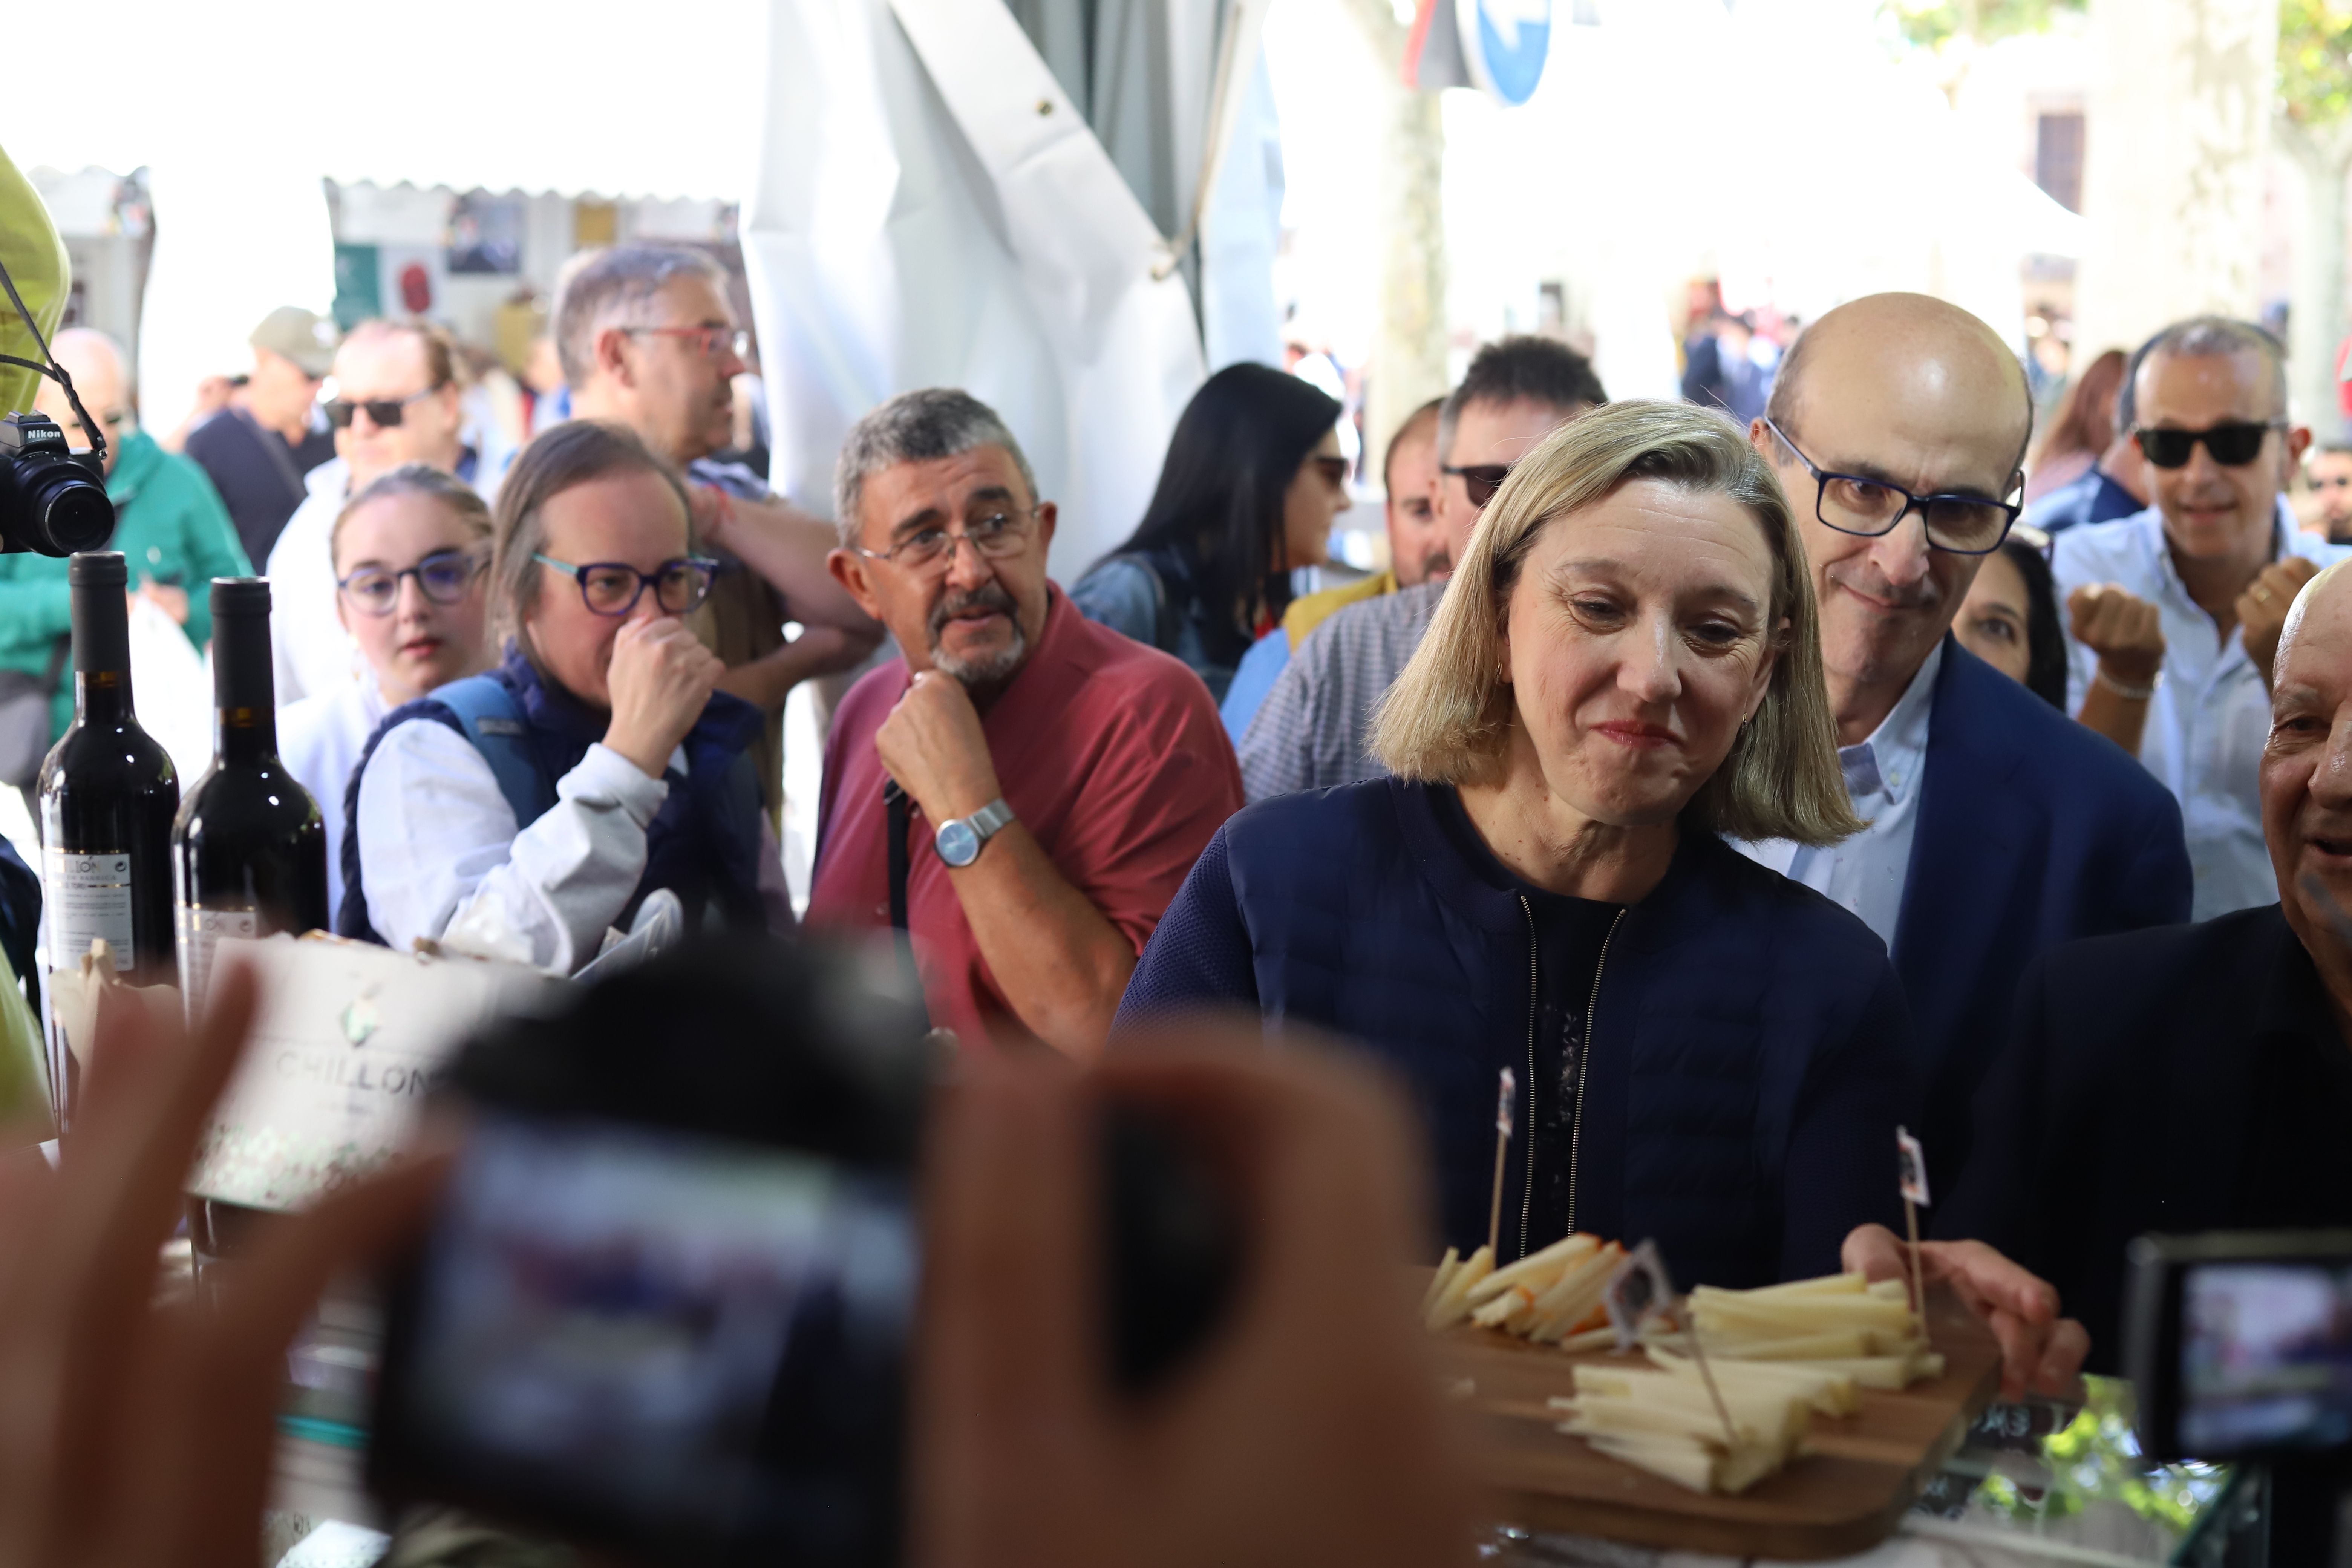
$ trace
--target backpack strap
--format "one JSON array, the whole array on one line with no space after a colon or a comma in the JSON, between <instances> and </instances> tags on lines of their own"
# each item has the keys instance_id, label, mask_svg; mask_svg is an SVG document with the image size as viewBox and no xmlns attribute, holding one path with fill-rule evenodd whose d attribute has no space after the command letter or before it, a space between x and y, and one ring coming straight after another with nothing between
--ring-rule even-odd
<instances>
[{"instance_id":1,"label":"backpack strap","mask_svg":"<svg viewBox=\"0 0 2352 1568\"><path fill-rule=\"evenodd\" d=\"M530 742L527 724L510 689L489 675L476 675L436 689L430 696L450 712L467 739L486 760L520 828L529 826L558 803L555 783L541 766Z\"/></svg>"},{"instance_id":2,"label":"backpack strap","mask_svg":"<svg viewBox=\"0 0 2352 1568\"><path fill-rule=\"evenodd\" d=\"M516 816L519 828L536 821L558 802L555 783L546 774L530 745L522 715L508 688L488 675L463 679L391 712L371 737L349 778L344 797L345 834L341 847L345 894L333 921L337 935L388 945L373 928L363 885L359 827L359 802L362 779L379 744L391 731L412 719L439 722L463 735L488 764L500 792Z\"/></svg>"}]
</instances>

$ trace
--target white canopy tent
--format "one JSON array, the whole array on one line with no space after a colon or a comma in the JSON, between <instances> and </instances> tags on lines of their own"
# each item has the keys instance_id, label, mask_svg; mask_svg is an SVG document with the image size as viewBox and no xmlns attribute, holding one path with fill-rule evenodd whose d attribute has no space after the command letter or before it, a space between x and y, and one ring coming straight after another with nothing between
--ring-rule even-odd
<instances>
[{"instance_id":1,"label":"white canopy tent","mask_svg":"<svg viewBox=\"0 0 2352 1568\"><path fill-rule=\"evenodd\" d=\"M643 6L580 0L558 6L489 0L418 0L393 14L285 0L251 0L227 10L155 0L125 0L109 8L103 66L19 72L0 101L0 143L20 167L149 169L157 227L139 346L145 420L157 430L176 426L202 374L243 363L245 335L268 309L291 302L324 311L333 295L333 245L321 180L628 195L734 197L750 188L764 93L765 0L701 0L651 25Z\"/></svg>"}]
</instances>

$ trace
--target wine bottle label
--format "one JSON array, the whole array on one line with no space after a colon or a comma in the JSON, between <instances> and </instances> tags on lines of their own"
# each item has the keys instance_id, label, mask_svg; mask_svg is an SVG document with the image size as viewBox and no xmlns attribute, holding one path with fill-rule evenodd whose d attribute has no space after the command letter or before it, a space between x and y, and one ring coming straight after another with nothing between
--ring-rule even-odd
<instances>
[{"instance_id":1,"label":"wine bottle label","mask_svg":"<svg viewBox=\"0 0 2352 1568\"><path fill-rule=\"evenodd\" d=\"M177 965L184 995L192 1018L207 992L215 945L222 937L258 937L260 914L253 910L219 910L180 904L176 906Z\"/></svg>"},{"instance_id":2,"label":"wine bottle label","mask_svg":"<svg viewBox=\"0 0 2352 1568\"><path fill-rule=\"evenodd\" d=\"M128 974L138 962L133 935L131 858L128 853L80 853L49 847L45 854L44 894L48 916L49 963L54 970L76 972L96 939L107 942L117 974Z\"/></svg>"}]
</instances>

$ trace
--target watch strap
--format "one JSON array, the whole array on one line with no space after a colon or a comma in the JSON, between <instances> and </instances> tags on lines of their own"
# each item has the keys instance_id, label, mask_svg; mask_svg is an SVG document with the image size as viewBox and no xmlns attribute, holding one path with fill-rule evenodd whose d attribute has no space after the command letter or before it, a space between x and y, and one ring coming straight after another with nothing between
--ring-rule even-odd
<instances>
[{"instance_id":1,"label":"watch strap","mask_svg":"<svg viewBox=\"0 0 2352 1568\"><path fill-rule=\"evenodd\" d=\"M964 818L982 844L1016 819L1013 811L1001 796Z\"/></svg>"}]
</instances>

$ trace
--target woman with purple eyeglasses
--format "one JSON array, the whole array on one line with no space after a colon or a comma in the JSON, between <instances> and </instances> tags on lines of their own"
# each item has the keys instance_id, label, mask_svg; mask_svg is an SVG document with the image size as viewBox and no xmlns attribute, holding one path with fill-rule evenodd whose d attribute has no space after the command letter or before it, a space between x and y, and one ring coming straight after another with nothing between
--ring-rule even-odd
<instances>
[{"instance_id":1,"label":"woman with purple eyeglasses","mask_svg":"<svg viewBox=\"0 0 2352 1568\"><path fill-rule=\"evenodd\" d=\"M708 595L718 564L695 552L689 505L678 479L623 426L578 420L546 432L521 453L502 486L494 521L488 597L505 651L496 669L446 685L391 712L370 741L346 794L339 932L405 949L421 938L569 975L595 957L610 927L625 927L648 893L666 888L680 897L689 923L758 928L790 924L790 904L749 750L762 728L760 710L715 689L723 668L686 621Z\"/></svg>"}]
</instances>

